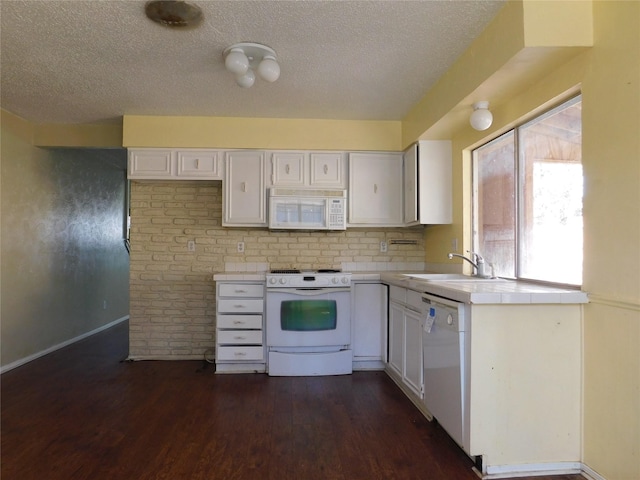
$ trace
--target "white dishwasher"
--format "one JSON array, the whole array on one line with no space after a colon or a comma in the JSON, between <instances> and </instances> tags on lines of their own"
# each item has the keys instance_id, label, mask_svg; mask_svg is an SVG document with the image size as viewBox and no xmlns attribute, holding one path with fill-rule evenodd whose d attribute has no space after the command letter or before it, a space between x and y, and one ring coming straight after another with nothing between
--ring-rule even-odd
<instances>
[{"instance_id":1,"label":"white dishwasher","mask_svg":"<svg viewBox=\"0 0 640 480\"><path fill-rule=\"evenodd\" d=\"M422 297L427 307L423 332L424 402L427 409L454 440L468 453L469 444L469 381L468 368L470 343L466 327L468 306L462 303L429 294L423 294Z\"/></svg>"}]
</instances>

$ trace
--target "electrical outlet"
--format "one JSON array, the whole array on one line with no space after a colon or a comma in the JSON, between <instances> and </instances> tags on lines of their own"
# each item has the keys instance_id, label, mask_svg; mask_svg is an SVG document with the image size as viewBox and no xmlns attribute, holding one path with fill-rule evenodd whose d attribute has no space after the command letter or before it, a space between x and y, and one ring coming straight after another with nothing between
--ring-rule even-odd
<instances>
[{"instance_id":1,"label":"electrical outlet","mask_svg":"<svg viewBox=\"0 0 640 480\"><path fill-rule=\"evenodd\" d=\"M386 253L388 250L388 245L386 241L381 241L380 244L380 252L382 253Z\"/></svg>"},{"instance_id":2,"label":"electrical outlet","mask_svg":"<svg viewBox=\"0 0 640 480\"><path fill-rule=\"evenodd\" d=\"M237 252L240 253L244 253L245 249L245 243L243 242L238 242L237 245Z\"/></svg>"},{"instance_id":3,"label":"electrical outlet","mask_svg":"<svg viewBox=\"0 0 640 480\"><path fill-rule=\"evenodd\" d=\"M191 240L187 242L187 245L188 251L193 252L195 252L196 248L195 247L195 241L193 240Z\"/></svg>"}]
</instances>

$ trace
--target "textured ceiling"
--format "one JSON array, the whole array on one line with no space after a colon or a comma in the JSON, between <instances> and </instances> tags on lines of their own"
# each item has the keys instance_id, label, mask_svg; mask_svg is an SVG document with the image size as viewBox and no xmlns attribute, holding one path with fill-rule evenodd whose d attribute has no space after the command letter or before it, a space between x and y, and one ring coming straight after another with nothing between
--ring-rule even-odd
<instances>
[{"instance_id":1,"label":"textured ceiling","mask_svg":"<svg viewBox=\"0 0 640 480\"><path fill-rule=\"evenodd\" d=\"M203 9L204 19L197 28L178 30L162 26L147 19L144 13L145 0L0 0L1 108L36 123L104 123L117 121L124 115L183 115L380 120L401 120L492 19L505 1L472 0L430 1L306 1L218 1L192 0ZM241 89L224 69L222 51L231 44L244 41L262 43L276 50L282 72L279 80L272 84L257 79L252 89Z\"/></svg>"}]
</instances>

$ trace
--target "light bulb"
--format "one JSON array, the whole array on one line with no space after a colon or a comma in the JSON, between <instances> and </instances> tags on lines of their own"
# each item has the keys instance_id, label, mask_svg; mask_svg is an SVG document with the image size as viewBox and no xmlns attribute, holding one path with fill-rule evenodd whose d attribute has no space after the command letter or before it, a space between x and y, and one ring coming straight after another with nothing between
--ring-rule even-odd
<instances>
[{"instance_id":1,"label":"light bulb","mask_svg":"<svg viewBox=\"0 0 640 480\"><path fill-rule=\"evenodd\" d=\"M487 129L491 126L493 119L492 113L488 110L489 102L487 101L481 101L473 104L473 111L470 117L470 124L475 130L482 131Z\"/></svg>"},{"instance_id":2,"label":"light bulb","mask_svg":"<svg viewBox=\"0 0 640 480\"><path fill-rule=\"evenodd\" d=\"M266 81L270 82L274 82L279 78L280 74L280 67L275 58L275 57L268 55L263 58L258 67L258 73L260 77Z\"/></svg>"},{"instance_id":3,"label":"light bulb","mask_svg":"<svg viewBox=\"0 0 640 480\"><path fill-rule=\"evenodd\" d=\"M242 49L238 48L232 48L225 58L225 66L228 71L237 75L244 75L247 71L249 67L249 60Z\"/></svg>"},{"instance_id":4,"label":"light bulb","mask_svg":"<svg viewBox=\"0 0 640 480\"><path fill-rule=\"evenodd\" d=\"M254 83L256 78L254 73L252 69L248 69L244 75L240 75L236 76L236 83L240 86L244 88L250 88Z\"/></svg>"}]
</instances>

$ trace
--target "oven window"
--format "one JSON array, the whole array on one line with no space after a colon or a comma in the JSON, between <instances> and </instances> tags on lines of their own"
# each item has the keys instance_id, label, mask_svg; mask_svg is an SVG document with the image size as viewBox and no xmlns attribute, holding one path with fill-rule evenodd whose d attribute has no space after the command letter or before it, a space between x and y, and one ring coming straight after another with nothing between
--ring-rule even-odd
<instances>
[{"instance_id":1,"label":"oven window","mask_svg":"<svg viewBox=\"0 0 640 480\"><path fill-rule=\"evenodd\" d=\"M281 328L284 331L314 331L335 330L337 322L337 308L335 300L324 299L322 300L300 300L282 301L280 314Z\"/></svg>"}]
</instances>

